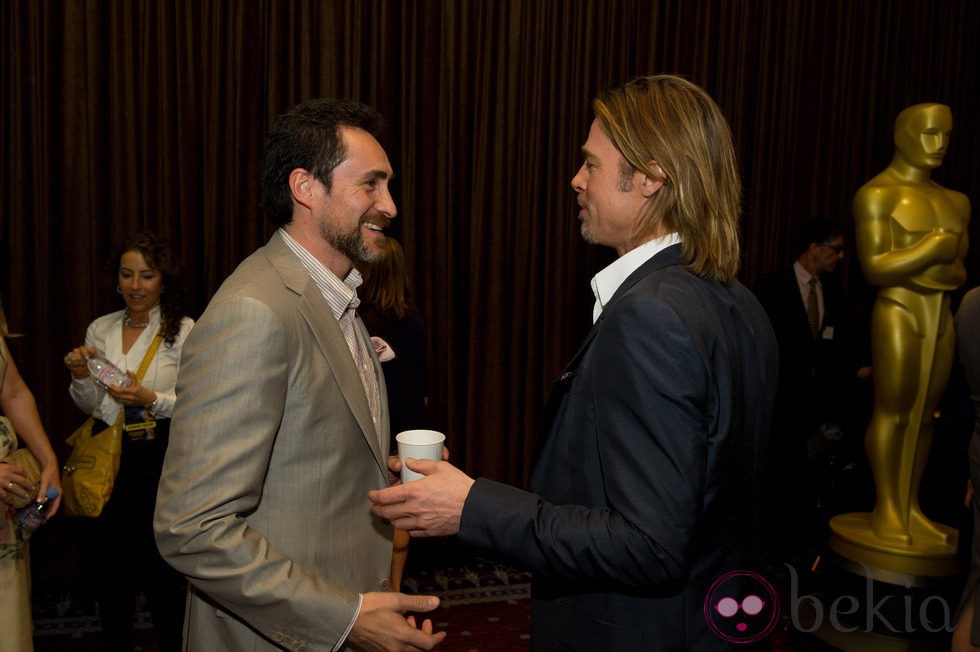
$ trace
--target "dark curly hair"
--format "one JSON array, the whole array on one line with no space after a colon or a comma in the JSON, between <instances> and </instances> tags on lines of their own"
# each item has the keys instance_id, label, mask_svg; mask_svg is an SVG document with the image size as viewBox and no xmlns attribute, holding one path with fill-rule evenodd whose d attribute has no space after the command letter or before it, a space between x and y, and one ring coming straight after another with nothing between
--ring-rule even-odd
<instances>
[{"instance_id":1,"label":"dark curly hair","mask_svg":"<svg viewBox=\"0 0 980 652\"><path fill-rule=\"evenodd\" d=\"M161 318L161 335L166 346L173 346L180 331L182 319L187 314L184 307L184 290L182 278L182 265L175 255L169 243L150 232L143 232L130 237L122 243L108 263L107 267L114 279L118 278L119 266L123 254L133 251L140 253L149 267L159 271L161 275L161 294L160 298Z\"/></svg>"},{"instance_id":2,"label":"dark curly hair","mask_svg":"<svg viewBox=\"0 0 980 652\"><path fill-rule=\"evenodd\" d=\"M292 196L289 186L289 176L294 169L301 168L307 170L330 191L333 171L348 155L345 142L340 132L341 127L359 128L377 137L383 126L383 119L375 109L354 101L320 98L301 103L279 117L276 121L264 144L261 183L263 206L270 222L277 226L284 226L292 221Z\"/></svg>"}]
</instances>

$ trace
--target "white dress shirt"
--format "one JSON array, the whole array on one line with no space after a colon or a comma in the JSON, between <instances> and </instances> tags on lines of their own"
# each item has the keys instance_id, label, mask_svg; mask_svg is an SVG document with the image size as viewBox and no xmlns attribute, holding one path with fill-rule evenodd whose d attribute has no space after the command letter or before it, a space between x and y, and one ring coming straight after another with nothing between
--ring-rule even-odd
<instances>
[{"instance_id":1,"label":"white dress shirt","mask_svg":"<svg viewBox=\"0 0 980 652\"><path fill-rule=\"evenodd\" d=\"M604 307L612 297L625 279L645 262L664 249L680 242L680 236L676 232L647 241L621 256L594 276L591 282L591 286L596 299L593 312L593 322L597 321Z\"/></svg>"},{"instance_id":2,"label":"white dress shirt","mask_svg":"<svg viewBox=\"0 0 980 652\"><path fill-rule=\"evenodd\" d=\"M136 372L160 326L160 309L158 305L150 311L149 323L127 353L122 352L123 341L122 332L125 310L109 313L94 320L87 329L85 345L96 348L99 354L121 369ZM191 318L184 316L179 333L173 345L162 343L150 363L140 384L157 394L157 402L154 412L155 417L163 419L171 417L176 397L175 390L181 348L194 323ZM84 412L108 424L114 423L123 406L97 386L91 376L80 379L72 378L69 390L70 395L77 407Z\"/></svg>"}]
</instances>

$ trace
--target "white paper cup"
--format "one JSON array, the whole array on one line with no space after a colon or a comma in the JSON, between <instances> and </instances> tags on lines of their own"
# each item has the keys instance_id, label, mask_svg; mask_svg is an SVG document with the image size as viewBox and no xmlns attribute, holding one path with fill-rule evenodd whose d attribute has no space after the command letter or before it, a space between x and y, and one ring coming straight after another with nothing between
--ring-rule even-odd
<instances>
[{"instance_id":1,"label":"white paper cup","mask_svg":"<svg viewBox=\"0 0 980 652\"><path fill-rule=\"evenodd\" d=\"M404 483L423 478L424 476L409 469L405 464L406 458L437 460L441 460L442 456L445 438L445 434L432 430L419 429L400 432L395 436L398 447L398 455L402 462L401 481Z\"/></svg>"}]
</instances>

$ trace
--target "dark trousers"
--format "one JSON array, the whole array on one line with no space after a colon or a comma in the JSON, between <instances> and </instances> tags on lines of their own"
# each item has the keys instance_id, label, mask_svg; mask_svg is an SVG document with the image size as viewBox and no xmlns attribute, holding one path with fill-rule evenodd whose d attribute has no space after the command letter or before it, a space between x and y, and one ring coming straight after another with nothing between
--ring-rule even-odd
<instances>
[{"instance_id":1,"label":"dark trousers","mask_svg":"<svg viewBox=\"0 0 980 652\"><path fill-rule=\"evenodd\" d=\"M181 646L187 581L161 558L154 542L152 523L156 495L169 429L169 421L160 421L154 440L131 441L124 433L120 470L109 501L98 518L85 520L82 530L86 568L93 570L89 581L98 602L104 645L106 652L131 652L133 648L133 629L136 598L139 589L145 592L160 652L180 652Z\"/></svg>"}]
</instances>

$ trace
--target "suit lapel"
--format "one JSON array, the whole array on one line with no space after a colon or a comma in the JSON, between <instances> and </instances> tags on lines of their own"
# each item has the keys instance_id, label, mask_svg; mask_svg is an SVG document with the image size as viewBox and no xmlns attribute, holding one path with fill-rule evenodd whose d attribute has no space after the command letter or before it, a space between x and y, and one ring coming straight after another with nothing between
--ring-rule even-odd
<instances>
[{"instance_id":1,"label":"suit lapel","mask_svg":"<svg viewBox=\"0 0 980 652\"><path fill-rule=\"evenodd\" d=\"M298 295L297 308L309 327L319 348L323 353L327 365L334 371L333 375L365 438L383 471L387 474L387 462L381 450L380 439L372 418L369 405L359 373L338 322L320 291L306 269L285 243L277 232L269 242L267 255L269 260L289 289Z\"/></svg>"},{"instance_id":2,"label":"suit lapel","mask_svg":"<svg viewBox=\"0 0 980 652\"><path fill-rule=\"evenodd\" d=\"M390 417L387 407L387 392L384 380L384 374L369 333L359 314L354 321L358 337L370 354L373 372L377 381L379 396L379 422L376 429L380 447L381 459L384 460L390 452L388 449L390 429ZM373 419L370 420L373 428ZM370 417L370 408L368 416Z\"/></svg>"},{"instance_id":3,"label":"suit lapel","mask_svg":"<svg viewBox=\"0 0 980 652\"><path fill-rule=\"evenodd\" d=\"M680 244L674 244L662 250L645 262L626 278L614 294L607 307L613 305L619 300L642 279L657 271L673 266L678 266L683 263Z\"/></svg>"},{"instance_id":4,"label":"suit lapel","mask_svg":"<svg viewBox=\"0 0 980 652\"><path fill-rule=\"evenodd\" d=\"M543 451L550 434L560 406L571 386L582 358L595 335L602 320L602 314L589 332L575 355L564 368L562 374L552 382L552 387L544 407L540 420L539 433L531 459L531 469L534 469Z\"/></svg>"},{"instance_id":5,"label":"suit lapel","mask_svg":"<svg viewBox=\"0 0 980 652\"><path fill-rule=\"evenodd\" d=\"M624 296L642 279L659 270L682 263L681 246L676 244L662 250L645 262L624 280L604 308L598 319L593 325L577 352L563 370L559 378L554 381L543 411L539 429L540 435L537 440L531 463L531 469L535 466L553 429L554 422L560 406L574 379L580 363L600 328L607 310Z\"/></svg>"},{"instance_id":6,"label":"suit lapel","mask_svg":"<svg viewBox=\"0 0 980 652\"><path fill-rule=\"evenodd\" d=\"M795 269L791 266L788 274L785 278L784 294L786 301L785 310L789 311L792 316L793 326L799 334L801 338L812 340L813 338L808 318L806 305L801 295L799 281L796 275Z\"/></svg>"}]
</instances>

